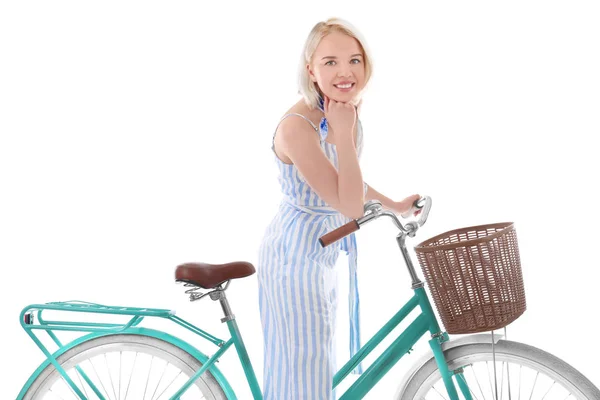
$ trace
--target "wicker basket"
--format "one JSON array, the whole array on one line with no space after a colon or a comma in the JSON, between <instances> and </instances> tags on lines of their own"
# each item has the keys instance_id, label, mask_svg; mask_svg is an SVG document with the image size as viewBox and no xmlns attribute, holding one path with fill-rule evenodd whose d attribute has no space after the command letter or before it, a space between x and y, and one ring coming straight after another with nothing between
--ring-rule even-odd
<instances>
[{"instance_id":1,"label":"wicker basket","mask_svg":"<svg viewBox=\"0 0 600 400\"><path fill-rule=\"evenodd\" d=\"M425 276L439 314L448 333L455 334L473 333L493 330L505 327L522 315L526 308L526 302L516 232L513 222L475 226L446 232L421 243L415 247L416 254Z\"/></svg>"}]
</instances>

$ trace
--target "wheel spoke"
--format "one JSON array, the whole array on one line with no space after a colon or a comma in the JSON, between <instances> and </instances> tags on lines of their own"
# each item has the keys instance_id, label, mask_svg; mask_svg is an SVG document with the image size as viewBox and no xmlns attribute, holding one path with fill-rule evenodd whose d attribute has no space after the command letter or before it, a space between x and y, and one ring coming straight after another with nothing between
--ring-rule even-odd
<instances>
[{"instance_id":1,"label":"wheel spoke","mask_svg":"<svg viewBox=\"0 0 600 400\"><path fill-rule=\"evenodd\" d=\"M61 382L65 387L67 389L63 390L59 385L59 392L61 392L64 396L65 394L64 392L68 393L70 392L76 398L78 398L77 394L65 378L61 375ZM62 400L62 396L57 393L52 393L56 396L61 398ZM70 376L68 371L65 371L68 377L72 379L72 377Z\"/></svg>"},{"instance_id":2,"label":"wheel spoke","mask_svg":"<svg viewBox=\"0 0 600 400\"><path fill-rule=\"evenodd\" d=\"M51 390L50 389L50 393L54 396L58 398L60 400L64 400L64 398Z\"/></svg>"},{"instance_id":3,"label":"wheel spoke","mask_svg":"<svg viewBox=\"0 0 600 400\"><path fill-rule=\"evenodd\" d=\"M130 388L131 379L133 375L135 369L135 365L137 361L138 352L136 352L135 355L134 360L131 371L130 373L128 382L125 395L125 400L126 400L128 396L129 386Z\"/></svg>"},{"instance_id":4,"label":"wheel spoke","mask_svg":"<svg viewBox=\"0 0 600 400\"><path fill-rule=\"evenodd\" d=\"M167 363L166 363L160 378L152 395L151 400L154 400L154 397L159 387L161 382L164 377L164 375L169 364Z\"/></svg>"},{"instance_id":5,"label":"wheel spoke","mask_svg":"<svg viewBox=\"0 0 600 400\"><path fill-rule=\"evenodd\" d=\"M482 395L482 399L485 399L485 395L482 390L481 385L477 377L477 375L474 368L473 367L472 363L470 366L472 368L470 368L472 372L475 377L477 383L481 394Z\"/></svg>"},{"instance_id":6,"label":"wheel spoke","mask_svg":"<svg viewBox=\"0 0 600 400\"><path fill-rule=\"evenodd\" d=\"M492 345L479 343L451 348L445 351L446 360L450 370L462 372L455 374L455 383L468 387L460 396L467 395L475 400L564 400L591 400L600 399L599 391L592 385L582 386L576 389L577 382L585 382L586 378L557 357L522 343L501 341L496 347L496 353L492 352ZM420 369L413 380L408 383L404 391L403 398L430 400L437 400L448 397L440 371L435 363L429 363ZM489 364L495 359L494 365Z\"/></svg>"},{"instance_id":7,"label":"wheel spoke","mask_svg":"<svg viewBox=\"0 0 600 400\"><path fill-rule=\"evenodd\" d=\"M93 369L96 376L102 387L107 398L110 398L102 380L100 378L98 374L94 364L92 361L92 359L89 360L89 361L92 366Z\"/></svg>"},{"instance_id":8,"label":"wheel spoke","mask_svg":"<svg viewBox=\"0 0 600 400\"><path fill-rule=\"evenodd\" d=\"M105 364L107 369L107 374L108 374L111 385L113 392L114 395L115 393L115 400L117 400L117 395L116 397L115 389L112 377L112 374L110 373L110 369L108 365L108 362L106 352L104 355Z\"/></svg>"},{"instance_id":9,"label":"wheel spoke","mask_svg":"<svg viewBox=\"0 0 600 400\"><path fill-rule=\"evenodd\" d=\"M538 375L539 377L539 371L536 375L530 396L529 400L531 400L533 396L533 394L535 390L535 384L536 386Z\"/></svg>"},{"instance_id":10,"label":"wheel spoke","mask_svg":"<svg viewBox=\"0 0 600 400\"><path fill-rule=\"evenodd\" d=\"M488 377L490 385L490 390L492 394L493 399L494 399L493 395L494 391L494 386L491 379L491 375L489 367L489 362L486 362L486 364L488 372Z\"/></svg>"},{"instance_id":11,"label":"wheel spoke","mask_svg":"<svg viewBox=\"0 0 600 400\"><path fill-rule=\"evenodd\" d=\"M165 400L174 394L198 369L202 368L202 362L183 349L164 340L143 335L131 334L114 334L88 340L83 342L61 356L58 361L67 374L63 377L53 365L46 367L31 384L26 397L35 400L80 400L77 392L89 399L114 400ZM181 396L182 400L193 399L225 400L226 396L222 389L211 373L207 371ZM69 385L69 380L73 380L73 386Z\"/></svg>"},{"instance_id":12,"label":"wheel spoke","mask_svg":"<svg viewBox=\"0 0 600 400\"><path fill-rule=\"evenodd\" d=\"M494 391L495 395L494 399L497 400L499 400L498 397L497 375L496 369L496 365L495 354L493 355L494 357L492 362L493 364L494 383Z\"/></svg>"},{"instance_id":13,"label":"wheel spoke","mask_svg":"<svg viewBox=\"0 0 600 400\"><path fill-rule=\"evenodd\" d=\"M438 391L438 389L434 387L434 389L442 399L447 400L445 396L440 393L440 391Z\"/></svg>"},{"instance_id":14,"label":"wheel spoke","mask_svg":"<svg viewBox=\"0 0 600 400\"><path fill-rule=\"evenodd\" d=\"M548 390L542 398L541 400L544 400L548 394L552 389L554 386L556 382L554 381Z\"/></svg>"},{"instance_id":15,"label":"wheel spoke","mask_svg":"<svg viewBox=\"0 0 600 400\"><path fill-rule=\"evenodd\" d=\"M458 378L456 379L460 379L466 384L468 388L470 393L474 399L474 400L478 400L477 396L475 394L472 390L471 387L469 387L466 381L465 376L464 370L463 368L463 373L458 375L457 374Z\"/></svg>"},{"instance_id":16,"label":"wheel spoke","mask_svg":"<svg viewBox=\"0 0 600 400\"><path fill-rule=\"evenodd\" d=\"M522 366L520 366L519 371L519 384L518 389L519 387L519 393L518 400L520 400L521 390L522 373Z\"/></svg>"},{"instance_id":17,"label":"wheel spoke","mask_svg":"<svg viewBox=\"0 0 600 400\"><path fill-rule=\"evenodd\" d=\"M152 364L154 360L154 356L152 356L152 358L148 372L147 381L146 379L146 384L144 392L143 399L145 399L147 389L150 376L152 368Z\"/></svg>"},{"instance_id":18,"label":"wheel spoke","mask_svg":"<svg viewBox=\"0 0 600 400\"><path fill-rule=\"evenodd\" d=\"M504 384L504 365L505 363L503 361L502 366L501 384L500 387L500 400L503 400L503 396L504 390L503 392Z\"/></svg>"},{"instance_id":19,"label":"wheel spoke","mask_svg":"<svg viewBox=\"0 0 600 400\"><path fill-rule=\"evenodd\" d=\"M508 392L509 400L512 400L512 390L510 378L510 364L507 363L507 372L508 388Z\"/></svg>"},{"instance_id":20,"label":"wheel spoke","mask_svg":"<svg viewBox=\"0 0 600 400\"><path fill-rule=\"evenodd\" d=\"M121 400L121 380L122 362L122 351L120 351L119 354L119 370L118 389L118 400Z\"/></svg>"},{"instance_id":21,"label":"wheel spoke","mask_svg":"<svg viewBox=\"0 0 600 400\"><path fill-rule=\"evenodd\" d=\"M84 392L85 397L88 398L90 397L87 392L87 389L86 389L84 384L82 380L81 373L76 369L76 373L79 380L82 388Z\"/></svg>"},{"instance_id":22,"label":"wheel spoke","mask_svg":"<svg viewBox=\"0 0 600 400\"><path fill-rule=\"evenodd\" d=\"M161 398L161 397L171 386L175 381L182 373L182 371L180 371L172 380L159 395L157 398L157 400Z\"/></svg>"}]
</instances>

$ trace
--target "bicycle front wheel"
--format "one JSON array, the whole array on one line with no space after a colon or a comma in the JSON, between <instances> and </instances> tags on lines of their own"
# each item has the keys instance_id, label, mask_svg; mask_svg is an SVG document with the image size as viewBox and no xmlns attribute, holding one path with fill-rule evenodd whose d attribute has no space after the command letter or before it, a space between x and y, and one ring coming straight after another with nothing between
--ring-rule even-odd
<instances>
[{"instance_id":1,"label":"bicycle front wheel","mask_svg":"<svg viewBox=\"0 0 600 400\"><path fill-rule=\"evenodd\" d=\"M450 370L463 369L463 375L474 400L515 399L540 400L600 400L600 391L583 375L564 361L546 352L528 345L511 341L501 340L494 346L495 358L492 349L492 344L471 344L450 349L444 352ZM401 396L401 400L428 400L449 399L435 360L431 359L416 372Z\"/></svg>"},{"instance_id":2,"label":"bicycle front wheel","mask_svg":"<svg viewBox=\"0 0 600 400\"><path fill-rule=\"evenodd\" d=\"M121 334L100 337L83 342L64 353L57 360L87 399L117 399L121 400L136 399L169 399L202 365L197 359L182 349L158 338L134 334ZM50 364L38 376L24 396L24 400L80 399L55 368ZM190 399L225 400L227 396L208 370L182 395L181 400Z\"/></svg>"}]
</instances>

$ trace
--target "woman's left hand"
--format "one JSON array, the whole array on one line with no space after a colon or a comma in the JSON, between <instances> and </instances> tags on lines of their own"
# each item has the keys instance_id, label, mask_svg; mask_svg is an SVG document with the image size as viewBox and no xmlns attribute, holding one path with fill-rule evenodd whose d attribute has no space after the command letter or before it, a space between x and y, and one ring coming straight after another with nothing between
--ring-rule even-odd
<instances>
[{"instance_id":1,"label":"woman's left hand","mask_svg":"<svg viewBox=\"0 0 600 400\"><path fill-rule=\"evenodd\" d=\"M416 201L418 201L421 197L420 195L414 194L398 202L394 202L393 210L395 213L400 215L404 218L408 218L412 214L414 213L414 217L421 213L422 209L415 209L414 205Z\"/></svg>"}]
</instances>

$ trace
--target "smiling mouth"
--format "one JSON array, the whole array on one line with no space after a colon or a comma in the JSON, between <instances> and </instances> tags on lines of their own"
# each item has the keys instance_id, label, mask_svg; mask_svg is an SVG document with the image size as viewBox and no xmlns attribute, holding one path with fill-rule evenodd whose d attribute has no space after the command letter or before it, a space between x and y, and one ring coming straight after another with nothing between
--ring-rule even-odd
<instances>
[{"instance_id":1,"label":"smiling mouth","mask_svg":"<svg viewBox=\"0 0 600 400\"><path fill-rule=\"evenodd\" d=\"M355 84L356 83L347 83L345 84L340 84L334 85L336 88L341 89L348 89L352 88Z\"/></svg>"}]
</instances>

